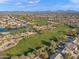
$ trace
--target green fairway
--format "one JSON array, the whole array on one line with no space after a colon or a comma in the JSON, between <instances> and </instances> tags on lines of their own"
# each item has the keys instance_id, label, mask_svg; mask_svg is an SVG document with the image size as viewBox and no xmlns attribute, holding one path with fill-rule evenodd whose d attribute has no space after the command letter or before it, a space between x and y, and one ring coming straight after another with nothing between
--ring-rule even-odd
<instances>
[{"instance_id":1,"label":"green fairway","mask_svg":"<svg viewBox=\"0 0 79 59\"><path fill-rule=\"evenodd\" d=\"M29 22L40 25L44 25L48 24L48 18L35 18Z\"/></svg>"},{"instance_id":2,"label":"green fairway","mask_svg":"<svg viewBox=\"0 0 79 59\"><path fill-rule=\"evenodd\" d=\"M8 53L12 54L12 55L22 54L23 52L28 50L28 48L33 48L42 45L41 43L42 40L47 40L52 37L55 36L55 37L60 37L63 36L65 34L63 33L65 31L69 30L70 28L67 26L66 25L60 25L60 26L58 26L56 29L50 31L45 31L45 32L43 32L42 34L36 34L36 35L33 35L28 38L26 38L24 39L19 42L18 45L16 45L15 47L9 49L3 52L3 55L6 55ZM63 32L62 32L63 31Z\"/></svg>"}]
</instances>

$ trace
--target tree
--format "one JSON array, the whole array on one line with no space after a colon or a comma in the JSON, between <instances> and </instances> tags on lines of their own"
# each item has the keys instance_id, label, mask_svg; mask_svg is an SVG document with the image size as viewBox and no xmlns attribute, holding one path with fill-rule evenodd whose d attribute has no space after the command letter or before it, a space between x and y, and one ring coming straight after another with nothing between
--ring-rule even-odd
<instances>
[{"instance_id":1,"label":"tree","mask_svg":"<svg viewBox=\"0 0 79 59\"><path fill-rule=\"evenodd\" d=\"M21 16L20 15L19 19L23 20L27 18L25 16Z\"/></svg>"}]
</instances>

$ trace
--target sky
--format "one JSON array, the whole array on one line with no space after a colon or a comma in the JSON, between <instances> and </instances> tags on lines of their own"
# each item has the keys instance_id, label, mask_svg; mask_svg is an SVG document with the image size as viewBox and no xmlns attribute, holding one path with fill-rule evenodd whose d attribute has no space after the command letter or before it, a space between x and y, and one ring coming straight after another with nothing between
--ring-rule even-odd
<instances>
[{"instance_id":1,"label":"sky","mask_svg":"<svg viewBox=\"0 0 79 59\"><path fill-rule=\"evenodd\" d=\"M79 0L0 0L0 11L50 11L63 10L74 10L79 11Z\"/></svg>"}]
</instances>

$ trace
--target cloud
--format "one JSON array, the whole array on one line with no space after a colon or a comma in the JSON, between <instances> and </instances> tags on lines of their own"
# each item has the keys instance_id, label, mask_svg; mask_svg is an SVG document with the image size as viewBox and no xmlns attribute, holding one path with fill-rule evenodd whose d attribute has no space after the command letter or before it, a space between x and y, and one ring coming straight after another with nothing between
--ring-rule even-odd
<instances>
[{"instance_id":1,"label":"cloud","mask_svg":"<svg viewBox=\"0 0 79 59\"><path fill-rule=\"evenodd\" d=\"M18 2L14 4L16 5L14 6L16 6L20 8L25 8L25 4L24 6L22 2Z\"/></svg>"},{"instance_id":2,"label":"cloud","mask_svg":"<svg viewBox=\"0 0 79 59\"><path fill-rule=\"evenodd\" d=\"M17 2L16 5L22 5L22 3L21 2Z\"/></svg>"},{"instance_id":3,"label":"cloud","mask_svg":"<svg viewBox=\"0 0 79 59\"><path fill-rule=\"evenodd\" d=\"M27 0L27 6L31 7L36 6L40 3L41 0Z\"/></svg>"},{"instance_id":4,"label":"cloud","mask_svg":"<svg viewBox=\"0 0 79 59\"><path fill-rule=\"evenodd\" d=\"M0 0L0 3L5 3L11 0Z\"/></svg>"},{"instance_id":5,"label":"cloud","mask_svg":"<svg viewBox=\"0 0 79 59\"><path fill-rule=\"evenodd\" d=\"M69 1L75 4L79 4L79 0L71 0Z\"/></svg>"},{"instance_id":6,"label":"cloud","mask_svg":"<svg viewBox=\"0 0 79 59\"><path fill-rule=\"evenodd\" d=\"M35 4L40 2L40 0L28 0L28 3L31 4Z\"/></svg>"},{"instance_id":7,"label":"cloud","mask_svg":"<svg viewBox=\"0 0 79 59\"><path fill-rule=\"evenodd\" d=\"M25 8L25 6L21 5L17 7L21 8Z\"/></svg>"}]
</instances>

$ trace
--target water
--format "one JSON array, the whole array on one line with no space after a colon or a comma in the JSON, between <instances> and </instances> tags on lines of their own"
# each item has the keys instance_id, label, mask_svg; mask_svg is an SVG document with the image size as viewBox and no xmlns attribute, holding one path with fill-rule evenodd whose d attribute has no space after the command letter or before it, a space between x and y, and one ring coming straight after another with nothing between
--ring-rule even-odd
<instances>
[{"instance_id":1,"label":"water","mask_svg":"<svg viewBox=\"0 0 79 59\"><path fill-rule=\"evenodd\" d=\"M0 28L0 32L3 32L14 31L18 29L14 28Z\"/></svg>"}]
</instances>

